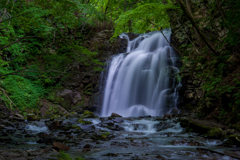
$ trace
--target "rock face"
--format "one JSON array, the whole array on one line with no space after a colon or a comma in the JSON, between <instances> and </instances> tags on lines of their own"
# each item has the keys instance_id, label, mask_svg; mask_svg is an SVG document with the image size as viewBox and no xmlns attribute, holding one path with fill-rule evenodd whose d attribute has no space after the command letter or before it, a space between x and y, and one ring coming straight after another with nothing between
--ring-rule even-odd
<instances>
[{"instance_id":1,"label":"rock face","mask_svg":"<svg viewBox=\"0 0 240 160\"><path fill-rule=\"evenodd\" d=\"M180 50L180 55L182 64L181 65L183 69L180 73L182 86L179 92L180 97L179 102L180 110L183 111L184 109L189 110L195 108L197 112L207 113L211 113L214 108L213 104L217 102L217 99L213 99L211 98L207 99L203 99L205 94L202 88L205 82L205 80L198 75L204 72L204 66L205 62L198 63L194 63L197 55L203 54L199 52L204 52L205 43L204 43L194 27L185 14L178 14L174 11L169 10L168 14L170 18L170 22L172 33L171 41L174 46ZM202 1L189 0L190 5L191 13L204 35L206 35L207 39L210 43L215 44L215 39L222 38L229 32L225 27L220 25L223 20L218 10L215 11L212 16L215 19L209 20L209 13L211 9L203 6L207 5ZM229 57L229 61L237 61L237 59Z\"/></svg>"},{"instance_id":2,"label":"rock face","mask_svg":"<svg viewBox=\"0 0 240 160\"><path fill-rule=\"evenodd\" d=\"M82 113L86 110L92 111L96 111L96 108L102 104L99 104L102 94L99 90L100 77L101 71L95 71L92 66L84 66L78 63L72 70L75 74L70 75L63 81L63 85L61 88L53 90L49 95L47 99L41 101L40 106L42 115L48 115L50 111L52 114L66 114L66 112L70 112L75 111L78 113ZM99 62L105 63L111 56L115 54L124 52L127 47L127 41L124 39L116 38L113 42L109 41L113 34L113 30L103 30L103 31L86 36L85 44L84 42L83 46L87 48L92 52L96 52L98 53L96 57L101 61ZM104 68L104 66L101 67Z\"/></svg>"}]
</instances>

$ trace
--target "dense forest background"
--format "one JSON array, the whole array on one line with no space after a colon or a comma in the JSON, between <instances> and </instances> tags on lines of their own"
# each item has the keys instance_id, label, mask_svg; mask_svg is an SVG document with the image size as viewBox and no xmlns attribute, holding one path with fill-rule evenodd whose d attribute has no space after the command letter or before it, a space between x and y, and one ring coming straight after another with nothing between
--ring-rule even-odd
<instances>
[{"instance_id":1,"label":"dense forest background","mask_svg":"<svg viewBox=\"0 0 240 160\"><path fill-rule=\"evenodd\" d=\"M1 0L0 7L0 104L7 107L13 111L19 111L26 115L29 111L38 113L40 109L40 100L48 98L54 89L63 87L63 81L70 77L82 72L86 72L89 69L97 73L101 73L104 63L100 58L101 50L90 49L86 44L89 38L102 31L113 30L110 41L113 44L119 34L124 32L143 33L150 31L155 31L171 27L173 31L173 40L171 45L176 49L180 56L183 64L181 68L182 72L187 74L193 76L203 91L203 95L192 104L192 100L181 105L197 113L198 118L204 118L210 115L215 119L232 127L240 129L240 94L239 90L240 84L239 52L240 22L240 2L232 0L213 0L209 1L201 0L161 0L67 0ZM85 95L85 99L93 93L87 86L81 89ZM179 80L187 76L185 75L180 75ZM78 70L73 68L81 68Z\"/></svg>"}]
</instances>

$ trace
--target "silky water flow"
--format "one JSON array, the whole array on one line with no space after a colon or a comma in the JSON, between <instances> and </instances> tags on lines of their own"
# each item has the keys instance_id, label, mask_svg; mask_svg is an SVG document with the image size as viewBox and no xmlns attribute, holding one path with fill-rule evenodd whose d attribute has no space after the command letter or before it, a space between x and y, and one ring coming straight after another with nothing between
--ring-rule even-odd
<instances>
[{"instance_id":1,"label":"silky water flow","mask_svg":"<svg viewBox=\"0 0 240 160\"><path fill-rule=\"evenodd\" d=\"M126 33L119 36L128 40L127 52L115 55L108 64L108 72L104 87L104 93L103 102L100 115L103 117L110 116L113 112L125 117L133 117L150 115L153 116L161 116L172 111L172 109L177 109L178 89L181 85L177 78L179 70L177 67L178 57L174 50L166 40L165 36L170 42L171 29L165 29L163 31L165 38L161 32L153 32L139 35L138 37L131 41Z\"/></svg>"}]
</instances>

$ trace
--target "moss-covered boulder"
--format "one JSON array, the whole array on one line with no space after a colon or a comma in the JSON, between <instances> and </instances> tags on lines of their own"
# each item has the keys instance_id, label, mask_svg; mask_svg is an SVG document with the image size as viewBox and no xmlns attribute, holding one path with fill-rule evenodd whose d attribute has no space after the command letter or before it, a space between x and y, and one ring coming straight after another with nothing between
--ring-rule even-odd
<instances>
[{"instance_id":1,"label":"moss-covered boulder","mask_svg":"<svg viewBox=\"0 0 240 160\"><path fill-rule=\"evenodd\" d=\"M38 119L36 115L32 114L27 114L27 120L30 121L36 121Z\"/></svg>"},{"instance_id":2,"label":"moss-covered boulder","mask_svg":"<svg viewBox=\"0 0 240 160\"><path fill-rule=\"evenodd\" d=\"M230 135L228 139L230 143L231 144L235 145L240 146L240 135L234 134L235 135Z\"/></svg>"},{"instance_id":3,"label":"moss-covered boulder","mask_svg":"<svg viewBox=\"0 0 240 160\"><path fill-rule=\"evenodd\" d=\"M208 121L200 120L196 120L185 118L181 118L180 121L181 126L185 128L186 128L187 133L189 131L193 131L198 133L203 134L210 138L221 138L223 137L225 133L224 132L218 125L212 124Z\"/></svg>"},{"instance_id":4,"label":"moss-covered boulder","mask_svg":"<svg viewBox=\"0 0 240 160\"><path fill-rule=\"evenodd\" d=\"M93 112L88 111L84 111L84 113L80 116L83 118L95 118L94 114L93 113Z\"/></svg>"}]
</instances>

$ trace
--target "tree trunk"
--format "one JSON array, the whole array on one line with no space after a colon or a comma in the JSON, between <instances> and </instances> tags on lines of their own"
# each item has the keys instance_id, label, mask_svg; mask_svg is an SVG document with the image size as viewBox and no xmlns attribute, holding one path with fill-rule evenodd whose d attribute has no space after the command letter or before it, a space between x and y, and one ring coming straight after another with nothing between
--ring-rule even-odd
<instances>
[{"instance_id":1,"label":"tree trunk","mask_svg":"<svg viewBox=\"0 0 240 160\"><path fill-rule=\"evenodd\" d=\"M205 35L203 34L198 26L194 20L193 16L192 15L188 10L188 7L184 4L183 0L176 0L179 2L182 9L186 14L188 18L192 24L195 28L197 32L204 42L208 47L216 56L219 55L219 52L214 49L214 48L207 39ZM189 0L185 0L187 1Z\"/></svg>"}]
</instances>

